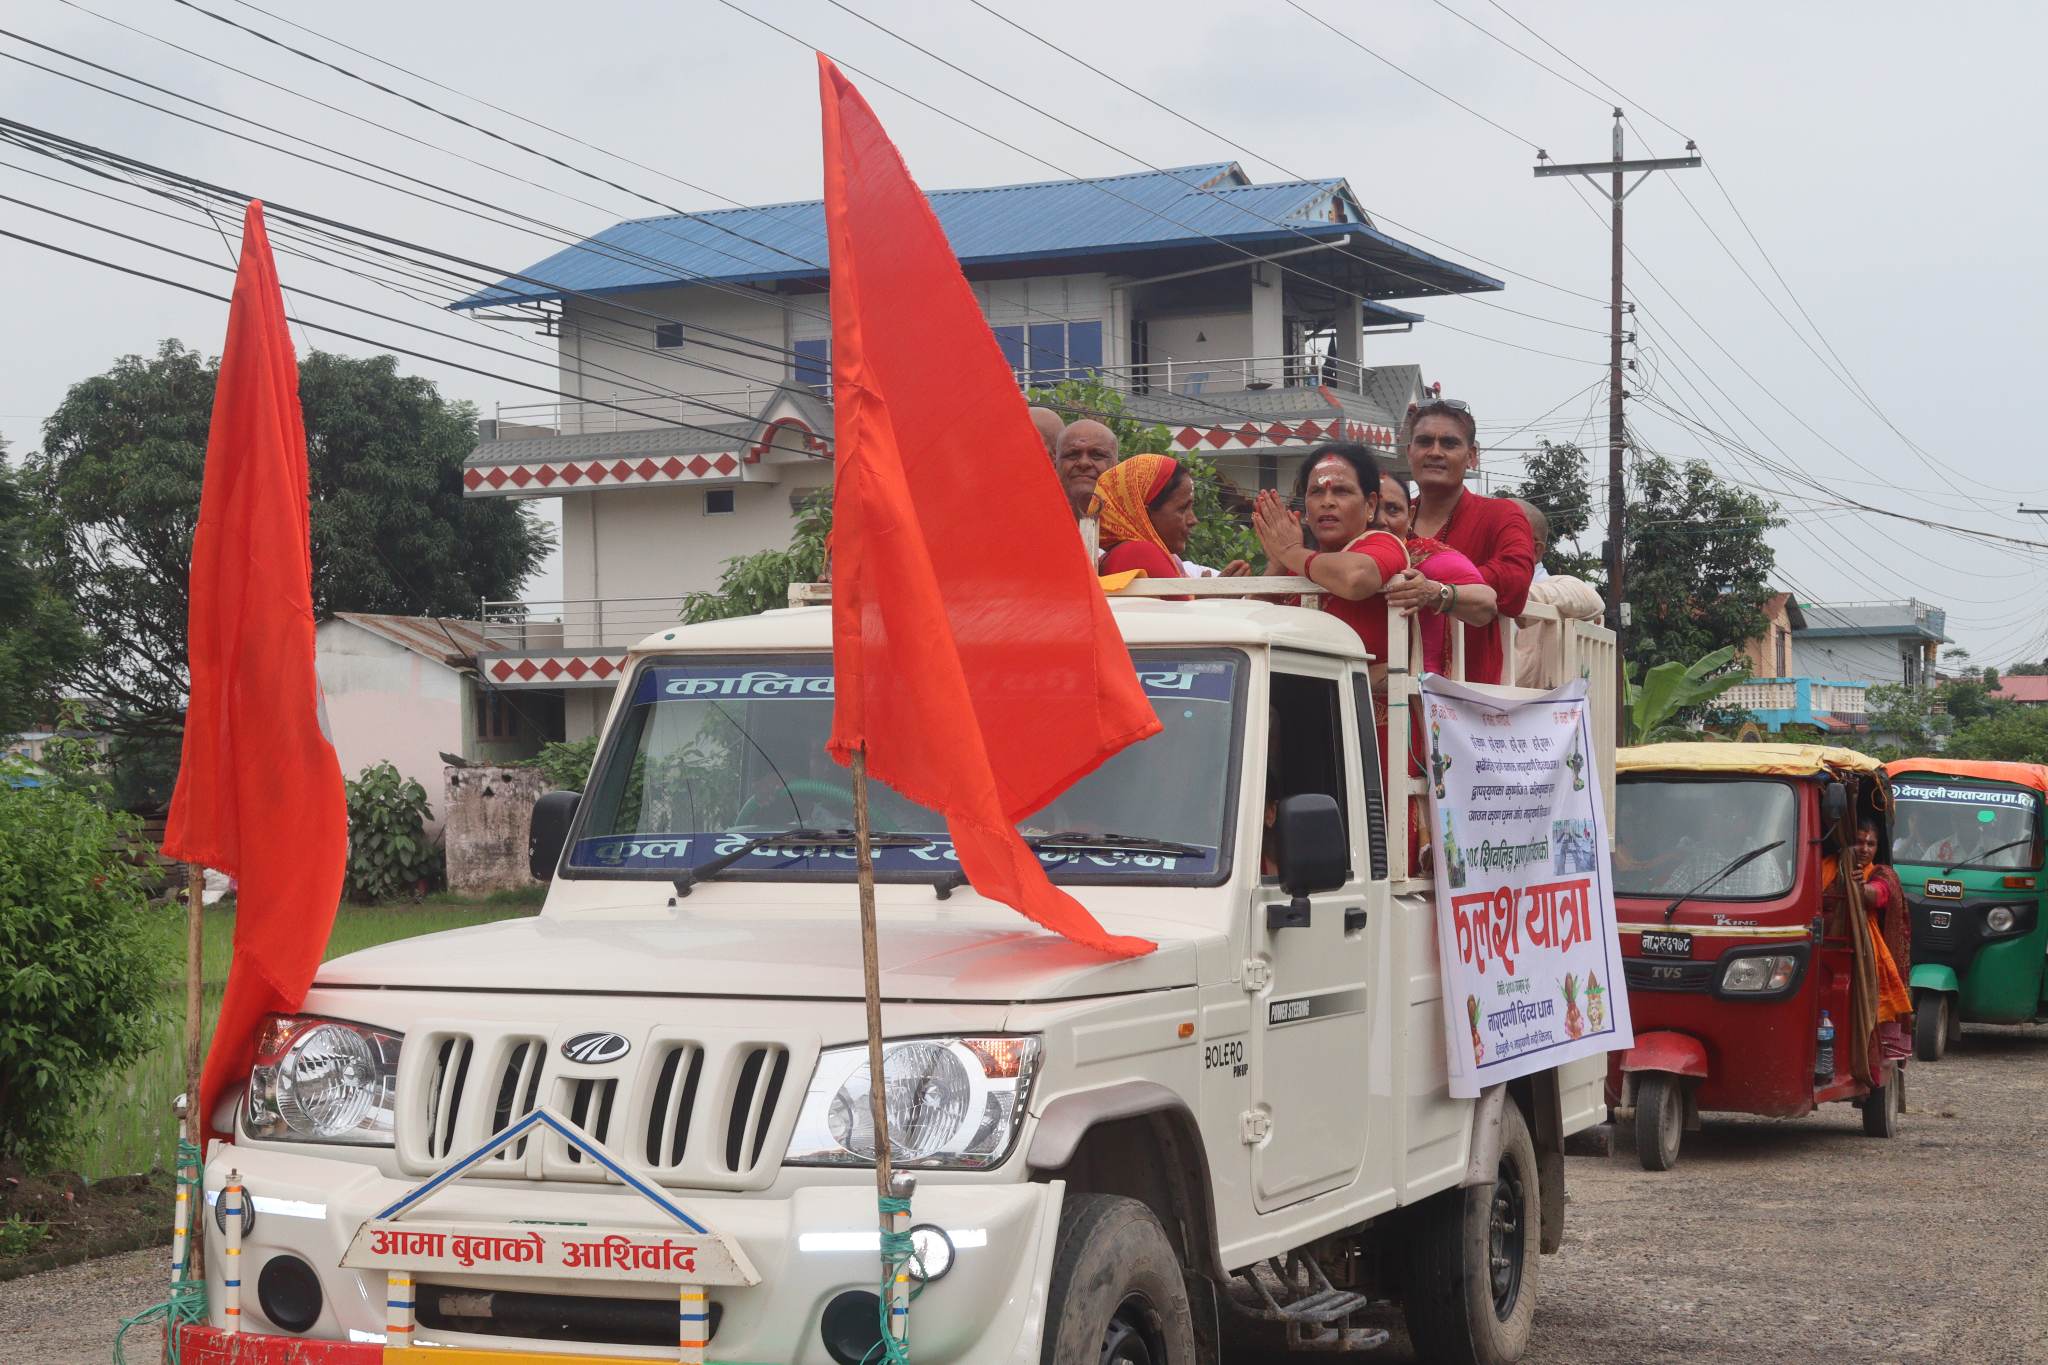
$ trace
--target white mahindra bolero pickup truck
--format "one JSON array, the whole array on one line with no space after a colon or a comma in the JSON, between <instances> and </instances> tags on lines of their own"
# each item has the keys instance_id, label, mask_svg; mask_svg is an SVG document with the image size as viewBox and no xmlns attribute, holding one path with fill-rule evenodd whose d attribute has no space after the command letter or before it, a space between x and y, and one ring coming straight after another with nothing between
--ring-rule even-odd
<instances>
[{"instance_id":1,"label":"white mahindra bolero pickup truck","mask_svg":"<svg viewBox=\"0 0 2048 1365\"><path fill-rule=\"evenodd\" d=\"M1424 1360L1513 1362L1530 1335L1541 1253L1562 1240L1564 1137L1604 1117L1598 1057L1456 1101L1449 1097L1432 890L1407 872L1407 793L1383 792L1370 663L1353 631L1322 612L1249 600L1115 600L1113 614L1165 731L1117 756L1020 827L1050 872L1112 931L1155 940L1155 953L1114 962L1041 930L967 888L939 818L878 785L873 790L886 1092L894 1167L918 1177L909 1218L921 1256L909 1338L918 1362L1170 1365L1377 1346L1371 1311L1397 1300ZM833 692L829 608L809 607L660 632L631 651L585 792L546 796L533 814L532 870L553 883L540 915L393 943L326 963L300 1014L268 1021L252 1074L205 1166L208 1319L188 1339L221 1342L229 1261L239 1270L241 1348L287 1337L305 1361L382 1361L404 1284L415 1358L677 1360L679 1253L650 1241L685 1215L741 1274L698 1270L704 1359L854 1365L877 1344L878 1241L849 778L824 756ZM1384 678L1395 772L1406 768L1407 672ZM558 1274L517 1262L526 1243L572 1249ZM403 1277L362 1252L372 1242L421 1253ZM225 1256L227 1207L241 1201L240 1255ZM599 1233L656 1247L601 1257Z\"/></svg>"}]
</instances>

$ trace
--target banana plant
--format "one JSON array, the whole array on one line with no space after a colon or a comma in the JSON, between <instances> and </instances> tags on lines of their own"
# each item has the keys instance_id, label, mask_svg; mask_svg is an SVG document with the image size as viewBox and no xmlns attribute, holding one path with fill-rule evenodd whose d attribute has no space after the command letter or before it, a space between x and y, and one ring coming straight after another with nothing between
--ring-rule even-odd
<instances>
[{"instance_id":1,"label":"banana plant","mask_svg":"<svg viewBox=\"0 0 2048 1365\"><path fill-rule=\"evenodd\" d=\"M1672 659L1649 668L1640 683L1628 681L1626 702L1631 745L1696 738L1694 731L1676 721L1681 714L1703 707L1749 676L1748 668L1728 668L1737 651L1731 645L1708 653L1689 665Z\"/></svg>"}]
</instances>

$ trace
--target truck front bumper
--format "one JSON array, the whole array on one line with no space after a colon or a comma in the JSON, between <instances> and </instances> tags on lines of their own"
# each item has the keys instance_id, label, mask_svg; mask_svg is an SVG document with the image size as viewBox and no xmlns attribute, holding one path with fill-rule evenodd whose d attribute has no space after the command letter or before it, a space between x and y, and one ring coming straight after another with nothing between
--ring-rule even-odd
<instances>
[{"instance_id":1,"label":"truck front bumper","mask_svg":"<svg viewBox=\"0 0 2048 1365\"><path fill-rule=\"evenodd\" d=\"M204 1178L209 1322L187 1330L188 1360L207 1365L284 1360L363 1365L383 1360L386 1276L342 1267L341 1259L361 1224L415 1187L367 1165L259 1148L216 1146ZM667 1190L694 1218L743 1249L761 1278L757 1285L708 1287L718 1320L707 1354L712 1361L832 1365L819 1331L827 1306L841 1294L878 1289L877 1214L872 1186L838 1183L799 1188L784 1198ZM1037 1362L1044 1325L1045 1297L1063 1188L1059 1183L932 1183L916 1192L911 1223L942 1228L956 1248L953 1265L919 1295L911 1316L911 1339L919 1361ZM622 1185L477 1178L448 1184L413 1216L423 1228L441 1221L656 1226L657 1212ZM674 1348L477 1333L429 1326L424 1304L416 1344L518 1354L494 1359L674 1359ZM422 1301L433 1289L673 1302L667 1286L596 1279L438 1273L422 1277ZM241 1252L241 1344L227 1333L217 1198L230 1168L237 1172L254 1212ZM319 1278L319 1315L304 1332L292 1332L270 1320L262 1303L263 1270L279 1257L297 1257ZM299 1355L268 1353L273 1342L297 1347Z\"/></svg>"}]
</instances>

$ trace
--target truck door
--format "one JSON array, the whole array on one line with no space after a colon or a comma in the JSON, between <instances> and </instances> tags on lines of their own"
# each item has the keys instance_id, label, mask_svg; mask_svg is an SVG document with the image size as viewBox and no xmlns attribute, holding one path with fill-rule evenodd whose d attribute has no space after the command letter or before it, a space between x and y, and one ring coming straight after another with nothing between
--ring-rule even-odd
<instances>
[{"instance_id":1,"label":"truck door","mask_svg":"<svg viewBox=\"0 0 2048 1365\"><path fill-rule=\"evenodd\" d=\"M1306 919L1288 914L1289 898L1268 878L1251 906L1247 940L1254 960L1265 962L1266 983L1253 997L1252 1064L1254 1108L1246 1115L1246 1140L1251 1144L1254 1206L1263 1213L1349 1185L1361 1169L1367 1138L1369 1020L1367 892L1371 863L1364 855L1356 749L1346 743L1352 700L1337 661L1277 656L1270 678L1267 790L1269 800L1308 793L1330 794L1344 810L1354 851L1351 876L1343 888L1309 897Z\"/></svg>"}]
</instances>

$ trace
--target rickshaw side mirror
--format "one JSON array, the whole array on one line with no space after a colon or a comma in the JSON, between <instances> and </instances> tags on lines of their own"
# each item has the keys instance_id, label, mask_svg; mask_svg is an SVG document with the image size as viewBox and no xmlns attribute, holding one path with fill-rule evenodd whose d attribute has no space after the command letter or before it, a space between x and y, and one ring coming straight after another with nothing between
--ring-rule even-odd
<instances>
[{"instance_id":1,"label":"rickshaw side mirror","mask_svg":"<svg viewBox=\"0 0 2048 1365\"><path fill-rule=\"evenodd\" d=\"M1822 833L1827 834L1839 829L1848 812L1848 793L1844 783L1836 780L1827 782L1821 790L1820 808Z\"/></svg>"}]
</instances>

